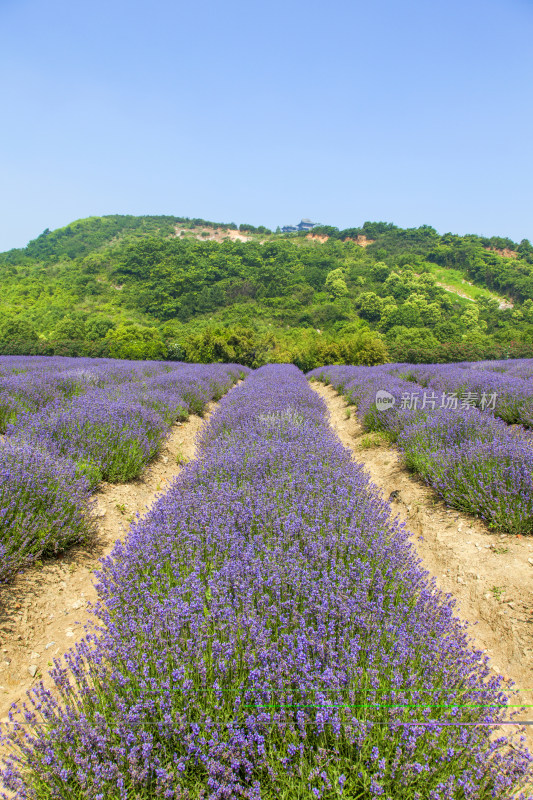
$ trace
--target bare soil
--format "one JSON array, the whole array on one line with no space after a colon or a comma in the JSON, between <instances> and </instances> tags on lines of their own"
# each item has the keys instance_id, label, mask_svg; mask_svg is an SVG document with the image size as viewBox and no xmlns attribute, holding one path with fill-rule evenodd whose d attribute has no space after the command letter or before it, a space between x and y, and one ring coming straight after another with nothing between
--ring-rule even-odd
<instances>
[{"instance_id":1,"label":"bare soil","mask_svg":"<svg viewBox=\"0 0 533 800\"><path fill-rule=\"evenodd\" d=\"M365 235L360 235L351 241L355 241L356 243L364 248L374 243L376 241L366 237Z\"/></svg>"},{"instance_id":2,"label":"bare soil","mask_svg":"<svg viewBox=\"0 0 533 800\"><path fill-rule=\"evenodd\" d=\"M123 539L135 514L144 515L161 493L168 490L170 482L179 474L183 464L195 457L196 449L195 441L214 404L210 404L204 419L192 414L187 422L175 424L159 456L145 468L139 479L125 484L103 484L97 495L98 530L95 538L85 545L71 548L59 558L45 561L41 569L32 568L17 577L13 583L3 589L0 598L0 721L5 723L11 705L25 699L26 691L42 678L46 686L50 681L47 674L54 658L60 658L82 637L89 618L88 605L96 600L92 573L99 568L100 559L109 554L118 540Z\"/></svg>"},{"instance_id":3,"label":"bare soil","mask_svg":"<svg viewBox=\"0 0 533 800\"><path fill-rule=\"evenodd\" d=\"M320 243L324 243L328 241L330 236L308 233L305 238L307 239L316 241Z\"/></svg>"},{"instance_id":4,"label":"bare soil","mask_svg":"<svg viewBox=\"0 0 533 800\"><path fill-rule=\"evenodd\" d=\"M482 650L489 656L493 671L513 681L519 694L512 704L533 704L533 541L526 537L494 533L479 519L446 507L433 490L403 468L398 452L376 434L365 434L351 407L350 418L346 418L348 407L344 399L332 387L313 382L311 386L327 402L331 425L342 443L352 451L354 460L363 463L372 480L388 501L392 492L399 493L391 502L392 513L405 524L423 567L435 578L438 588L454 597L456 616L470 624L469 632L473 645ZM526 735L529 748L533 749L533 726L526 726ZM533 708L520 713L520 720L533 720ZM364 447L370 442L376 443L374 447Z\"/></svg>"},{"instance_id":5,"label":"bare soil","mask_svg":"<svg viewBox=\"0 0 533 800\"><path fill-rule=\"evenodd\" d=\"M503 257L510 258L517 258L518 256L517 252L511 249L507 248L500 249L495 247L486 247L485 250L491 251Z\"/></svg>"},{"instance_id":6,"label":"bare soil","mask_svg":"<svg viewBox=\"0 0 533 800\"><path fill-rule=\"evenodd\" d=\"M175 236L179 238L188 234L194 238L201 241L214 241L221 242L225 240L245 242L249 241L252 237L233 229L217 228L187 228L181 224L175 227Z\"/></svg>"},{"instance_id":7,"label":"bare soil","mask_svg":"<svg viewBox=\"0 0 533 800\"><path fill-rule=\"evenodd\" d=\"M360 235L355 238L347 238L346 241L352 241L364 248L365 248L376 241L369 239L364 235ZM321 243L325 243L329 240L329 236L325 235L309 233L305 237L306 239L315 240Z\"/></svg>"}]
</instances>

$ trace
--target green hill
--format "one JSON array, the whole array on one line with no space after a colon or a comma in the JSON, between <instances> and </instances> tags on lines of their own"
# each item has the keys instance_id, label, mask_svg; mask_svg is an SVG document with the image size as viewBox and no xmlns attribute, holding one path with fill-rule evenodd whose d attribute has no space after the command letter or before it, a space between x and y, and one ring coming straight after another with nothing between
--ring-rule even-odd
<instances>
[{"instance_id":1,"label":"green hill","mask_svg":"<svg viewBox=\"0 0 533 800\"><path fill-rule=\"evenodd\" d=\"M0 254L0 351L6 353L26 352L184 358L191 360L219 360L234 357L253 364L268 360L292 360L306 368L324 359L370 362L389 357L402 360L427 360L533 354L533 247L528 241L439 234L429 226L405 230L381 221L341 231L329 226L295 234L274 233L265 228L167 216L105 216L76 221L64 228L43 233L25 247Z\"/></svg>"}]
</instances>

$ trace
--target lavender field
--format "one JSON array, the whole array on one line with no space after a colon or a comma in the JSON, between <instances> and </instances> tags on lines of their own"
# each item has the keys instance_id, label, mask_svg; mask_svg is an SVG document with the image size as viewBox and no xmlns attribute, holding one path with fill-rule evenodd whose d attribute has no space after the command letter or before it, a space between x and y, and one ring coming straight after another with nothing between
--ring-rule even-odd
<instances>
[{"instance_id":1,"label":"lavender field","mask_svg":"<svg viewBox=\"0 0 533 800\"><path fill-rule=\"evenodd\" d=\"M209 401L219 399L237 380L248 372L247 368L229 365L202 366L156 362L123 362L110 360L24 357L1 357L0 362L0 583L4 583L19 570L42 556L58 553L73 543L86 541L93 531L92 498L101 481L122 482L136 478L144 467L158 452L173 423L186 419L189 413L201 414Z\"/></svg>"},{"instance_id":2,"label":"lavender field","mask_svg":"<svg viewBox=\"0 0 533 800\"><path fill-rule=\"evenodd\" d=\"M339 442L328 425L325 405L295 366L267 366L252 373L222 399L202 432L198 459L188 464L168 491L103 563L98 582L97 628L53 668L54 689L36 686L23 709L12 712L8 737L13 753L3 771L4 786L19 798L117 800L152 798L336 798L404 800L464 800L527 797L533 760L520 739L499 735L513 714L508 684L490 672L487 656L472 647L463 624L454 615L451 599L439 592L422 569L406 533L363 470ZM409 435L425 442L420 469L465 437L499 445L484 456L513 462L529 445L526 433L508 432L504 422L489 411L470 409L455 415L455 428L444 412L424 413L425 427L412 409L378 412L371 399L379 387L400 396L414 381L399 377L405 365L382 368L331 367L314 373L350 396L369 426L388 429L408 456ZM66 425L46 426L40 446L59 460ZM38 437L41 427L21 412L8 430L16 444L23 429ZM73 398L73 441L78 448L78 398ZM138 376L138 381L165 383L166 375ZM133 392L135 410L144 403Z\"/></svg>"},{"instance_id":3,"label":"lavender field","mask_svg":"<svg viewBox=\"0 0 533 800\"><path fill-rule=\"evenodd\" d=\"M483 518L491 529L518 534L533 533L533 367L533 361L509 361L417 366L402 364L367 367L333 366L314 370L308 377L331 385L353 405L360 420L367 431L384 431L399 447L405 464L434 488L448 505Z\"/></svg>"}]
</instances>

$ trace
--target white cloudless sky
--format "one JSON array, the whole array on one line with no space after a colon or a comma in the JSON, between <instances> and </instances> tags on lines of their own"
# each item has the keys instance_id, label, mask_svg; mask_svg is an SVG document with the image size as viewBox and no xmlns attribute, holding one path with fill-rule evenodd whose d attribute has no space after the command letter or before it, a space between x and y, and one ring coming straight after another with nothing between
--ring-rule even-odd
<instances>
[{"instance_id":1,"label":"white cloudless sky","mask_svg":"<svg viewBox=\"0 0 533 800\"><path fill-rule=\"evenodd\" d=\"M97 0L82 4L56 0L0 0L0 250L23 246L46 228L54 229L82 217L107 214L168 214L274 227L298 222L303 217L342 228L382 219L407 228L429 223L442 232L473 233L533 239L533 2L529 0L383 0L379 3L356 0L283 0L260 5L239 0L205 0L200 4L151 0Z\"/></svg>"}]
</instances>

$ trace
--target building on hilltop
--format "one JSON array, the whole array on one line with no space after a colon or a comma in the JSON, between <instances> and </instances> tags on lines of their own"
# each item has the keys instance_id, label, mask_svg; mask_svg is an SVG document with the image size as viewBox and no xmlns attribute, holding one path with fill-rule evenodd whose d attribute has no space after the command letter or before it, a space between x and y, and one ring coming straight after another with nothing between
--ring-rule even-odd
<instances>
[{"instance_id":1,"label":"building on hilltop","mask_svg":"<svg viewBox=\"0 0 533 800\"><path fill-rule=\"evenodd\" d=\"M313 223L311 220L303 218L297 226L285 226L281 229L283 233L296 232L306 230L310 230L319 223Z\"/></svg>"},{"instance_id":2,"label":"building on hilltop","mask_svg":"<svg viewBox=\"0 0 533 800\"><path fill-rule=\"evenodd\" d=\"M310 221L312 220L306 219L302 219L298 226L298 230L310 230L318 224L319 223L314 223Z\"/></svg>"}]
</instances>

